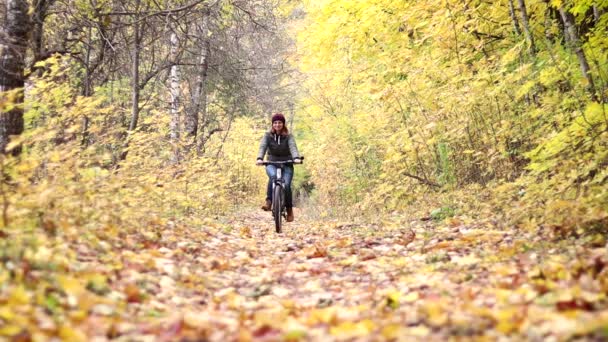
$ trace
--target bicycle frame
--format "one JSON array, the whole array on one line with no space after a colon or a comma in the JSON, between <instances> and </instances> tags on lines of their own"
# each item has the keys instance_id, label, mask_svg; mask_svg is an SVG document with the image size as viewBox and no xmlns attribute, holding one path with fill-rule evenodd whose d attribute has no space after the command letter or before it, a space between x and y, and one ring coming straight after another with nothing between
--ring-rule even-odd
<instances>
[{"instance_id":1,"label":"bicycle frame","mask_svg":"<svg viewBox=\"0 0 608 342\"><path fill-rule=\"evenodd\" d=\"M283 167L284 165L297 164L301 164L304 162L297 163L292 160L288 160L286 161L264 161L260 164L264 166L270 165L274 165L277 166L277 175L273 185L279 184L279 182L282 186L284 182L282 172L283 174Z\"/></svg>"}]
</instances>

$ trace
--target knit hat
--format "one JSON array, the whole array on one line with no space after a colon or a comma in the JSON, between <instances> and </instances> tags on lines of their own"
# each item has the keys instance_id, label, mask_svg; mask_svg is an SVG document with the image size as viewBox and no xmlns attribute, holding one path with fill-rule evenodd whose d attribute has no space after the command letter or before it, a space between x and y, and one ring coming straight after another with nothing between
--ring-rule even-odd
<instances>
[{"instance_id":1,"label":"knit hat","mask_svg":"<svg viewBox=\"0 0 608 342\"><path fill-rule=\"evenodd\" d=\"M271 122L279 121L283 122L284 125L285 123L285 118L282 113L277 113L272 116Z\"/></svg>"}]
</instances>

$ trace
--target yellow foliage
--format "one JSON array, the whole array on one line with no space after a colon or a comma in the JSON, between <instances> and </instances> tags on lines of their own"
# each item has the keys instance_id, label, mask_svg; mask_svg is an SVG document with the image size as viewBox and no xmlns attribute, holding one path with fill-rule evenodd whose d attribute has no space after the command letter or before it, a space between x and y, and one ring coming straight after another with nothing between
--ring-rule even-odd
<instances>
[{"instance_id":1,"label":"yellow foliage","mask_svg":"<svg viewBox=\"0 0 608 342\"><path fill-rule=\"evenodd\" d=\"M426 1L413 3L382 0L303 1L307 15L297 28L299 51L294 63L307 77L305 95L299 100L303 113L299 119L306 132L301 144L309 147L311 180L315 187L313 197L319 204L344 207L341 213L368 211L405 209L429 190L453 190L475 184L494 186L520 179L507 194L494 190L492 204L502 213L503 208L518 223L527 222L532 231L548 220L554 225L583 226L602 219L585 220L582 209L572 220L567 220L569 209L557 214L538 205L540 196L553 206L551 196L563 196L567 200L580 197L580 205L596 212L606 204L607 192L599 185L605 183L606 141L606 108L582 98L586 90L576 60L563 45L544 46L530 59L527 40L514 36L511 25L494 25L511 21L507 2L466 4ZM594 74L605 72L608 61L602 52L606 45L606 36L593 29L585 46L597 59ZM529 3L529 14L540 22L550 23L548 3ZM562 34L556 26L547 25L545 33ZM580 113L581 104L585 106L584 114Z\"/></svg>"}]
</instances>

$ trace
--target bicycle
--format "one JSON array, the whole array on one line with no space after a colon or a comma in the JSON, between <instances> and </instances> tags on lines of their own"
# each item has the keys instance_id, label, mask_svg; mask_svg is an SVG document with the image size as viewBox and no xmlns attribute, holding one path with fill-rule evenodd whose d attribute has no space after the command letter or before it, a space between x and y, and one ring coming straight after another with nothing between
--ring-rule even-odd
<instances>
[{"instance_id":1,"label":"bicycle","mask_svg":"<svg viewBox=\"0 0 608 342\"><path fill-rule=\"evenodd\" d=\"M299 163L295 162L294 160L280 161L264 161L259 164L264 166L273 165L277 166L277 172L276 177L273 183L272 198L272 205L271 210L275 223L275 229L277 233L282 233L282 220L287 217L287 212L285 204L285 182L283 178L283 167L290 164L302 164L304 159L302 156Z\"/></svg>"}]
</instances>

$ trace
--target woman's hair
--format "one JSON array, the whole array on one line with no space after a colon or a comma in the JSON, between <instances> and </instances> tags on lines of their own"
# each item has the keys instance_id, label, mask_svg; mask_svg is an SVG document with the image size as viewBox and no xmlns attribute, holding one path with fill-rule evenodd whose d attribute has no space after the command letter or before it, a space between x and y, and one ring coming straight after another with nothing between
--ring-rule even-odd
<instances>
[{"instance_id":1,"label":"woman's hair","mask_svg":"<svg viewBox=\"0 0 608 342\"><path fill-rule=\"evenodd\" d=\"M283 136L287 136L289 133L289 131L285 124L284 123L283 127L280 132L275 132L271 125L270 132L271 133L277 133Z\"/></svg>"}]
</instances>

